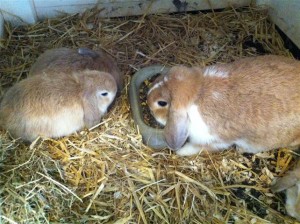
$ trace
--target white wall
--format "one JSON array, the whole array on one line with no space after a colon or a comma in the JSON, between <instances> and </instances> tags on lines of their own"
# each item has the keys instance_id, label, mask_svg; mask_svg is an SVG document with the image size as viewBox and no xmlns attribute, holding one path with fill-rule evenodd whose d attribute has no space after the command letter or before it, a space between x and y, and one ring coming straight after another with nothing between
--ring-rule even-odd
<instances>
[{"instance_id":1,"label":"white wall","mask_svg":"<svg viewBox=\"0 0 300 224\"><path fill-rule=\"evenodd\" d=\"M46 18L54 17L60 14L60 12L73 13L84 12L87 8L91 8L97 5L98 8L103 9L99 16L110 17L136 15L147 13L165 13L179 11L177 10L183 11L202 10L214 8L222 8L230 6L244 6L250 4L251 0L174 0L99 0L0 0L0 11L3 15L5 20L11 22L16 25L22 24L22 22L29 23L34 23L38 20ZM174 4L173 2L177 2L179 4Z\"/></svg>"},{"instance_id":2,"label":"white wall","mask_svg":"<svg viewBox=\"0 0 300 224\"><path fill-rule=\"evenodd\" d=\"M299 50L300 48L300 0L257 0L257 4L260 4L268 6L269 10L269 14L272 21L298 46Z\"/></svg>"},{"instance_id":3,"label":"white wall","mask_svg":"<svg viewBox=\"0 0 300 224\"><path fill-rule=\"evenodd\" d=\"M102 1L94 0L31 0L35 2L34 3L36 10L36 14L38 19L41 19L54 17L58 15L62 12L72 14L85 11L85 10L89 8L93 8L97 3L98 2L111 2L113 1L106 0Z\"/></svg>"},{"instance_id":4,"label":"white wall","mask_svg":"<svg viewBox=\"0 0 300 224\"><path fill-rule=\"evenodd\" d=\"M0 38L2 38L4 33L4 19L1 13L0 14Z\"/></svg>"},{"instance_id":5,"label":"white wall","mask_svg":"<svg viewBox=\"0 0 300 224\"><path fill-rule=\"evenodd\" d=\"M33 0L0 0L0 7L1 13L6 21L10 21L14 24L19 25L23 23L35 23L36 21L36 17L34 9Z\"/></svg>"},{"instance_id":6,"label":"white wall","mask_svg":"<svg viewBox=\"0 0 300 224\"><path fill-rule=\"evenodd\" d=\"M38 20L54 17L63 12L72 14L85 11L87 8L91 8L97 5L98 8L103 9L100 14L100 16L109 17L135 15L147 13L165 13L178 11L178 9L182 11L202 10L214 8L222 8L230 6L242 6L249 5L252 0L0 0L0 37L3 36L3 32L4 28L3 23L3 19L17 25L24 23L34 23ZM300 48L300 0L256 0L256 4L261 5L267 5L270 9L269 13L271 19L281 28L294 43ZM173 4L177 1L181 6ZM184 8L184 3L188 4Z\"/></svg>"},{"instance_id":7,"label":"white wall","mask_svg":"<svg viewBox=\"0 0 300 224\"><path fill-rule=\"evenodd\" d=\"M107 16L121 16L142 14L146 12L150 13L171 12L177 11L179 7L182 11L199 10L215 8L222 8L230 6L241 6L250 4L251 0L0 0L0 9L20 17L26 21L30 22L34 22L36 18L41 19L47 17L52 17L59 14L59 12L74 13L81 12L88 8L92 8L96 5L103 10L100 15ZM13 17L6 17L5 20L11 20ZM172 2L178 2L176 4ZM185 3L187 7L184 7Z\"/></svg>"}]
</instances>

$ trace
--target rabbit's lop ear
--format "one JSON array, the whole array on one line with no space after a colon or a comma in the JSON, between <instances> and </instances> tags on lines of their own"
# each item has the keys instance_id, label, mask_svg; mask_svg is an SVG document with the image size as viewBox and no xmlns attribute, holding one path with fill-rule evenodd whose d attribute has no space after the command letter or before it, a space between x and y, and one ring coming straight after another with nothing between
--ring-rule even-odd
<instances>
[{"instance_id":1,"label":"rabbit's lop ear","mask_svg":"<svg viewBox=\"0 0 300 224\"><path fill-rule=\"evenodd\" d=\"M168 145L171 149L177 150L183 146L186 141L188 137L188 116L186 112L184 111L174 111L170 110L168 120L165 127L164 132L165 139Z\"/></svg>"},{"instance_id":2,"label":"rabbit's lop ear","mask_svg":"<svg viewBox=\"0 0 300 224\"><path fill-rule=\"evenodd\" d=\"M95 97L95 93L91 90L85 90L83 94L83 99L82 99L84 115L84 122L87 128L90 128L95 125L100 120L101 116L101 114L97 106L97 98Z\"/></svg>"}]
</instances>

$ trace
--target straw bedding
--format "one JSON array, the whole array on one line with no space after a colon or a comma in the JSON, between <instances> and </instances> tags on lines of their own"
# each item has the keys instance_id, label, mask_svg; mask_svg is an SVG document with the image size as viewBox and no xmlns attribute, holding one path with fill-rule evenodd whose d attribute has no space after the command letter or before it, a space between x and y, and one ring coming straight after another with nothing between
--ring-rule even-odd
<instances>
[{"instance_id":1,"label":"straw bedding","mask_svg":"<svg viewBox=\"0 0 300 224\"><path fill-rule=\"evenodd\" d=\"M130 115L130 108L127 98L127 86L110 111L96 127L57 140L41 138L29 145L13 139L3 130L1 131L0 152L0 220L4 223L191 223L295 223L295 220L286 215L284 207L284 197L281 193L275 195L270 192L269 187L274 177L282 175L293 166L298 154L290 149L281 149L256 155L242 154L233 149L211 154L203 150L199 155L187 158L178 157L167 149L159 151L154 151L144 145ZM217 12L187 14L157 15L109 19L97 18L97 10L91 10L79 15L64 15L60 18L46 20L35 25L13 28L6 26L8 36L6 40L1 41L0 78L2 95L9 86L26 77L30 67L35 60L44 50L58 46L102 48L116 58L128 84L133 73L138 69L153 64L172 65L176 64L197 65L205 65L220 62L228 62L241 57L269 53L291 56L273 25L267 21L267 12L263 9L251 7L240 9L230 9ZM146 92L147 83L141 94Z\"/></svg>"}]
</instances>

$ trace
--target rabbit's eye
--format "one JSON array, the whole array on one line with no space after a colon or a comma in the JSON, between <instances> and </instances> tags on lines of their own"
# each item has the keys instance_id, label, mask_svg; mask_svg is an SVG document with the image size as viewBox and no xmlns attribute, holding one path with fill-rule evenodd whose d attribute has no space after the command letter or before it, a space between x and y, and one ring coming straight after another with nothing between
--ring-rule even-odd
<instances>
[{"instance_id":1,"label":"rabbit's eye","mask_svg":"<svg viewBox=\"0 0 300 224\"><path fill-rule=\"evenodd\" d=\"M165 101L158 101L158 105L162 107L163 107L167 106L167 102Z\"/></svg>"},{"instance_id":2,"label":"rabbit's eye","mask_svg":"<svg viewBox=\"0 0 300 224\"><path fill-rule=\"evenodd\" d=\"M100 90L102 91L97 91L96 94L96 96L101 98L102 97L108 97L110 94L110 92L106 90Z\"/></svg>"}]
</instances>

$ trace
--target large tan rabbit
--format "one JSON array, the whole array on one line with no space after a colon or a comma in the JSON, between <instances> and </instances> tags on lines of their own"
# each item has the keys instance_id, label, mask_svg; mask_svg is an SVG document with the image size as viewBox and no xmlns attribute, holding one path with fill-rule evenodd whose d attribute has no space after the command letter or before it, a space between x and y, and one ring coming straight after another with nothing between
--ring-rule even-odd
<instances>
[{"instance_id":1,"label":"large tan rabbit","mask_svg":"<svg viewBox=\"0 0 300 224\"><path fill-rule=\"evenodd\" d=\"M299 161L295 169L289 172L284 176L283 177L276 180L275 185L271 186L271 190L274 192L279 192L285 190L286 190L286 204L285 206L288 214L293 217L300 221L300 161Z\"/></svg>"},{"instance_id":2,"label":"large tan rabbit","mask_svg":"<svg viewBox=\"0 0 300 224\"><path fill-rule=\"evenodd\" d=\"M41 54L31 68L29 75L38 75L49 72L52 74L55 72L70 73L78 71L87 70L85 69L103 71L111 74L114 78L118 86L119 92L123 87L123 77L121 73L118 68L117 64L113 58L102 50L92 50L87 48L83 48L73 49L63 47L61 48L56 48L48 50Z\"/></svg>"},{"instance_id":3,"label":"large tan rabbit","mask_svg":"<svg viewBox=\"0 0 300 224\"><path fill-rule=\"evenodd\" d=\"M39 136L52 137L59 137L68 135L85 127L90 127L98 123L115 97L117 90L117 85L115 79L108 73L104 72L85 70L87 71L73 72L67 75L64 73L48 72L43 75L35 75L23 80L16 84L7 91L2 100L0 106L0 126L8 130L14 137L23 139L27 141L32 141Z\"/></svg>"},{"instance_id":4,"label":"large tan rabbit","mask_svg":"<svg viewBox=\"0 0 300 224\"><path fill-rule=\"evenodd\" d=\"M300 61L280 56L268 55L241 59L229 64L209 66L204 68L179 66L173 67L165 77L148 95L148 99L152 98L151 94L163 94L154 92L163 88L164 100L169 101L167 120L164 133L167 144L180 155L192 155L198 153L203 145L210 150L223 150L234 144L248 152L254 153L286 146L294 146L300 144Z\"/></svg>"}]
</instances>

